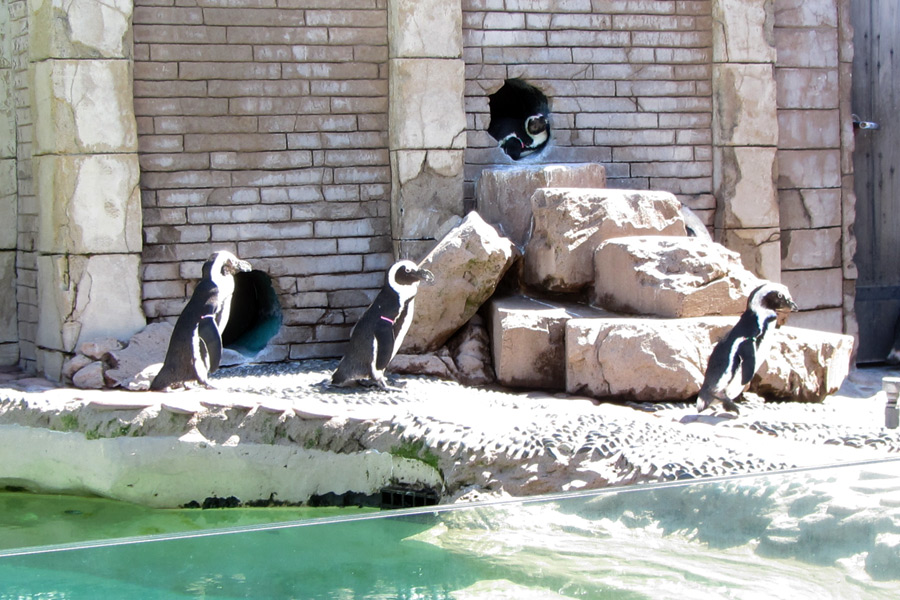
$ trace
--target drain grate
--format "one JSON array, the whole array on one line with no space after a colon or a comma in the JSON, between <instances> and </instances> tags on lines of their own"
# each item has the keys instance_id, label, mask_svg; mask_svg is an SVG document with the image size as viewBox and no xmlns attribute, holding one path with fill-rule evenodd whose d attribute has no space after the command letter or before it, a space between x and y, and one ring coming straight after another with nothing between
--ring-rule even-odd
<instances>
[{"instance_id":1,"label":"drain grate","mask_svg":"<svg viewBox=\"0 0 900 600\"><path fill-rule=\"evenodd\" d=\"M404 486L387 486L381 489L381 509L395 509L421 507L437 505L439 502L440 496L438 492L430 488L416 489Z\"/></svg>"}]
</instances>

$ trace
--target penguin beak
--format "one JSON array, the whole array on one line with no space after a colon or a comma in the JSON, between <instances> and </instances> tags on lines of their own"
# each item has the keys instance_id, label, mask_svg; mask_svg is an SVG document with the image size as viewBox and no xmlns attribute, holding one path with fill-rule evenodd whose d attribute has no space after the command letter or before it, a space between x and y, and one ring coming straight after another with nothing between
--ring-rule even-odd
<instances>
[{"instance_id":1,"label":"penguin beak","mask_svg":"<svg viewBox=\"0 0 900 600\"><path fill-rule=\"evenodd\" d=\"M223 270L227 271L230 275L238 272L248 272L252 270L252 268L249 262L239 259L234 260L229 260L225 267Z\"/></svg>"},{"instance_id":2,"label":"penguin beak","mask_svg":"<svg viewBox=\"0 0 900 600\"><path fill-rule=\"evenodd\" d=\"M434 276L432 272L426 269L420 269L416 271L415 270L414 274L417 278L429 284L433 283L434 279Z\"/></svg>"}]
</instances>

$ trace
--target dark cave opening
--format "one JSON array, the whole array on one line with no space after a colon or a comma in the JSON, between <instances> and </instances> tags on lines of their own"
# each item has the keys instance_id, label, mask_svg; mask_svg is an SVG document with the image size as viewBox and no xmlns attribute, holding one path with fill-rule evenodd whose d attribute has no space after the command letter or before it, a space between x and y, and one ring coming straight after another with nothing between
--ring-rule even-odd
<instances>
[{"instance_id":1,"label":"dark cave opening","mask_svg":"<svg viewBox=\"0 0 900 600\"><path fill-rule=\"evenodd\" d=\"M239 272L234 275L235 287L231 302L231 313L222 336L223 347L236 351L246 357L253 357L265 348L268 343L278 332L281 326L283 317L277 294L268 275L261 271L254 270L247 272Z\"/></svg>"},{"instance_id":2,"label":"dark cave opening","mask_svg":"<svg viewBox=\"0 0 900 600\"><path fill-rule=\"evenodd\" d=\"M489 96L490 122L487 131L497 141L499 146L507 156L516 161L539 154L546 148L551 138L550 117L550 103L546 95L536 87L519 78L507 79L501 88Z\"/></svg>"}]
</instances>

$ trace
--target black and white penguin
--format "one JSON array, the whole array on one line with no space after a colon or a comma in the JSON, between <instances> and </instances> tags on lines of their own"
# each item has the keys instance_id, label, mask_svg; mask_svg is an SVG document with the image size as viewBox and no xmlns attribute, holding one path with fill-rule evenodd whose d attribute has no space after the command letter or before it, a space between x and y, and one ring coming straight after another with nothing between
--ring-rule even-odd
<instances>
[{"instance_id":1,"label":"black and white penguin","mask_svg":"<svg viewBox=\"0 0 900 600\"><path fill-rule=\"evenodd\" d=\"M550 124L549 120L550 110L549 101L541 91L521 79L508 79L498 91L490 96L489 103L491 119L487 131L497 141L500 148L513 160L518 160L542 150L548 143L550 136Z\"/></svg>"},{"instance_id":2,"label":"black and white penguin","mask_svg":"<svg viewBox=\"0 0 900 600\"><path fill-rule=\"evenodd\" d=\"M713 349L707 367L705 377L697 398L697 411L701 412L716 403L721 403L726 410L740 413L735 401L747 389L755 373L768 355L771 345L771 338L767 335L771 328L780 326L779 316L797 309L786 286L777 283L769 282L758 287L749 295L747 308L731 331Z\"/></svg>"},{"instance_id":3,"label":"black and white penguin","mask_svg":"<svg viewBox=\"0 0 900 600\"><path fill-rule=\"evenodd\" d=\"M238 272L251 271L251 265L227 251L217 251L202 265L202 276L191 297L178 318L172 333L163 366L150 385L150 390L161 390L174 386L183 386L186 382L196 381L208 387L208 375L218 368L222 353L222 334L230 317L231 301L235 286L233 275Z\"/></svg>"},{"instance_id":4,"label":"black and white penguin","mask_svg":"<svg viewBox=\"0 0 900 600\"><path fill-rule=\"evenodd\" d=\"M389 390L384 371L399 349L413 319L414 309L414 300L420 282L432 282L434 278L431 272L408 260L401 260L393 265L388 271L386 283L352 330L347 350L332 376L332 384L341 387L357 384L378 386Z\"/></svg>"}]
</instances>

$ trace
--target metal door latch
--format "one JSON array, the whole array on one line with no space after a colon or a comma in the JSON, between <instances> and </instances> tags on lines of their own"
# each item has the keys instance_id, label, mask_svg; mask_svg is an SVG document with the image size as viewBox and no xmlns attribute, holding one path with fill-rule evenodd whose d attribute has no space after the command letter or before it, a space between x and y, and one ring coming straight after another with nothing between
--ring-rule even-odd
<instances>
[{"instance_id":1,"label":"metal door latch","mask_svg":"<svg viewBox=\"0 0 900 600\"><path fill-rule=\"evenodd\" d=\"M871 121L861 121L857 115L853 114L852 119L854 129L876 130L880 128L879 124L875 122Z\"/></svg>"}]
</instances>

